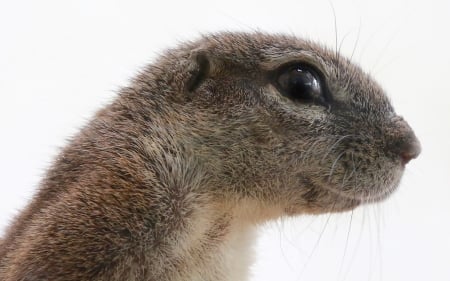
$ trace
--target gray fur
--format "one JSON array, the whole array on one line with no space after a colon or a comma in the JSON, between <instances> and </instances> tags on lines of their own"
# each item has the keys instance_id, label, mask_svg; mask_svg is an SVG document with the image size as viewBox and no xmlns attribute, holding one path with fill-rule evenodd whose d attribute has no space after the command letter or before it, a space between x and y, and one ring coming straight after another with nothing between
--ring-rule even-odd
<instances>
[{"instance_id":1,"label":"gray fur","mask_svg":"<svg viewBox=\"0 0 450 281\"><path fill-rule=\"evenodd\" d=\"M248 260L236 262L236 249L244 251L251 246L253 225L282 216L346 211L365 203L378 201L388 196L398 185L406 163L420 153L420 145L407 123L397 116L381 87L357 66L335 53L312 42L289 36L258 33L219 33L186 43L168 51L134 78L128 87L122 89L115 101L100 111L69 143L52 165L33 199L9 228L0 245L0 279L5 281L32 280L238 280L245 279ZM281 95L270 81L273 70L292 61L307 62L323 72L332 100L328 106L297 103Z\"/></svg>"}]
</instances>

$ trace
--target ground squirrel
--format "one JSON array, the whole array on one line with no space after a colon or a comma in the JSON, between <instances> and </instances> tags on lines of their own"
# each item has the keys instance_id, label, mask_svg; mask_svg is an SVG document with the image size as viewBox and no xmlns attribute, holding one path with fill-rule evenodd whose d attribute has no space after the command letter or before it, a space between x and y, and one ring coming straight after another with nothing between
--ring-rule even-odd
<instances>
[{"instance_id":1,"label":"ground squirrel","mask_svg":"<svg viewBox=\"0 0 450 281\"><path fill-rule=\"evenodd\" d=\"M102 109L61 152L46 175L33 199L8 229L0 245L0 279L5 281L32 280L151 280L166 281L207 280L245 280L250 262L253 231L259 223L282 216L336 212L352 209L363 203L376 202L385 198L397 187L406 163L420 154L420 144L408 124L397 115L380 86L358 67L337 53L312 42L290 36L256 33L220 33L209 35L167 51L132 80L111 104Z\"/></svg>"}]
</instances>

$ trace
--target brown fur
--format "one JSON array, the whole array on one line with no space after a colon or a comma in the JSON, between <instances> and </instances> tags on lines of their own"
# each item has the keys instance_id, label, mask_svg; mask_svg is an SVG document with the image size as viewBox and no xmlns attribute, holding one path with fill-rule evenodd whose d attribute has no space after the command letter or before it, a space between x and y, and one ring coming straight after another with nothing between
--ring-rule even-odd
<instances>
[{"instance_id":1,"label":"brown fur","mask_svg":"<svg viewBox=\"0 0 450 281\"><path fill-rule=\"evenodd\" d=\"M391 193L399 182L406 161L417 156L420 150L419 144L408 124L397 116L382 90L367 74L344 58L314 43L288 36L257 33L220 33L187 43L168 51L153 64L144 69L126 88L122 89L117 99L101 111L71 141L55 161L33 199L9 228L0 246L0 279L5 281L30 280L235 280L244 279L249 258L235 261L249 247L253 225L285 215L312 214L349 210L363 203L381 200ZM310 63L322 71L333 100L329 107L294 102L281 95L271 82L274 69L293 61Z\"/></svg>"}]
</instances>

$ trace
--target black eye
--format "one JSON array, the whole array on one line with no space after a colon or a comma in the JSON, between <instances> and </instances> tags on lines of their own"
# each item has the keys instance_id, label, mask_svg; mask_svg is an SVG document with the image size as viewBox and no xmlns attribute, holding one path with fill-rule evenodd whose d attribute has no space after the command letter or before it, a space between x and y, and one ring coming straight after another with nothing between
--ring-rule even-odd
<instances>
[{"instance_id":1,"label":"black eye","mask_svg":"<svg viewBox=\"0 0 450 281\"><path fill-rule=\"evenodd\" d=\"M277 82L282 94L295 101L304 102L302 103L316 102L323 103L325 100L320 78L317 72L308 66L300 65L296 65L285 69L278 75Z\"/></svg>"}]
</instances>

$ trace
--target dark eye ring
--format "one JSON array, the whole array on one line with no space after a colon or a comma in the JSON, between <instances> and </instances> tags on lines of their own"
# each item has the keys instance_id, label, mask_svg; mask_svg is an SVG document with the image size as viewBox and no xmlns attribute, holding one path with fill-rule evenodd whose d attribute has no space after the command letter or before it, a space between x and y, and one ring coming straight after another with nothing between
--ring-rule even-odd
<instances>
[{"instance_id":1,"label":"dark eye ring","mask_svg":"<svg viewBox=\"0 0 450 281\"><path fill-rule=\"evenodd\" d=\"M297 64L287 67L283 67L278 73L276 80L277 87L283 95L294 101L304 103L316 103L323 104L326 102L325 95L325 86L321 78L320 72L308 65L302 64Z\"/></svg>"}]
</instances>

